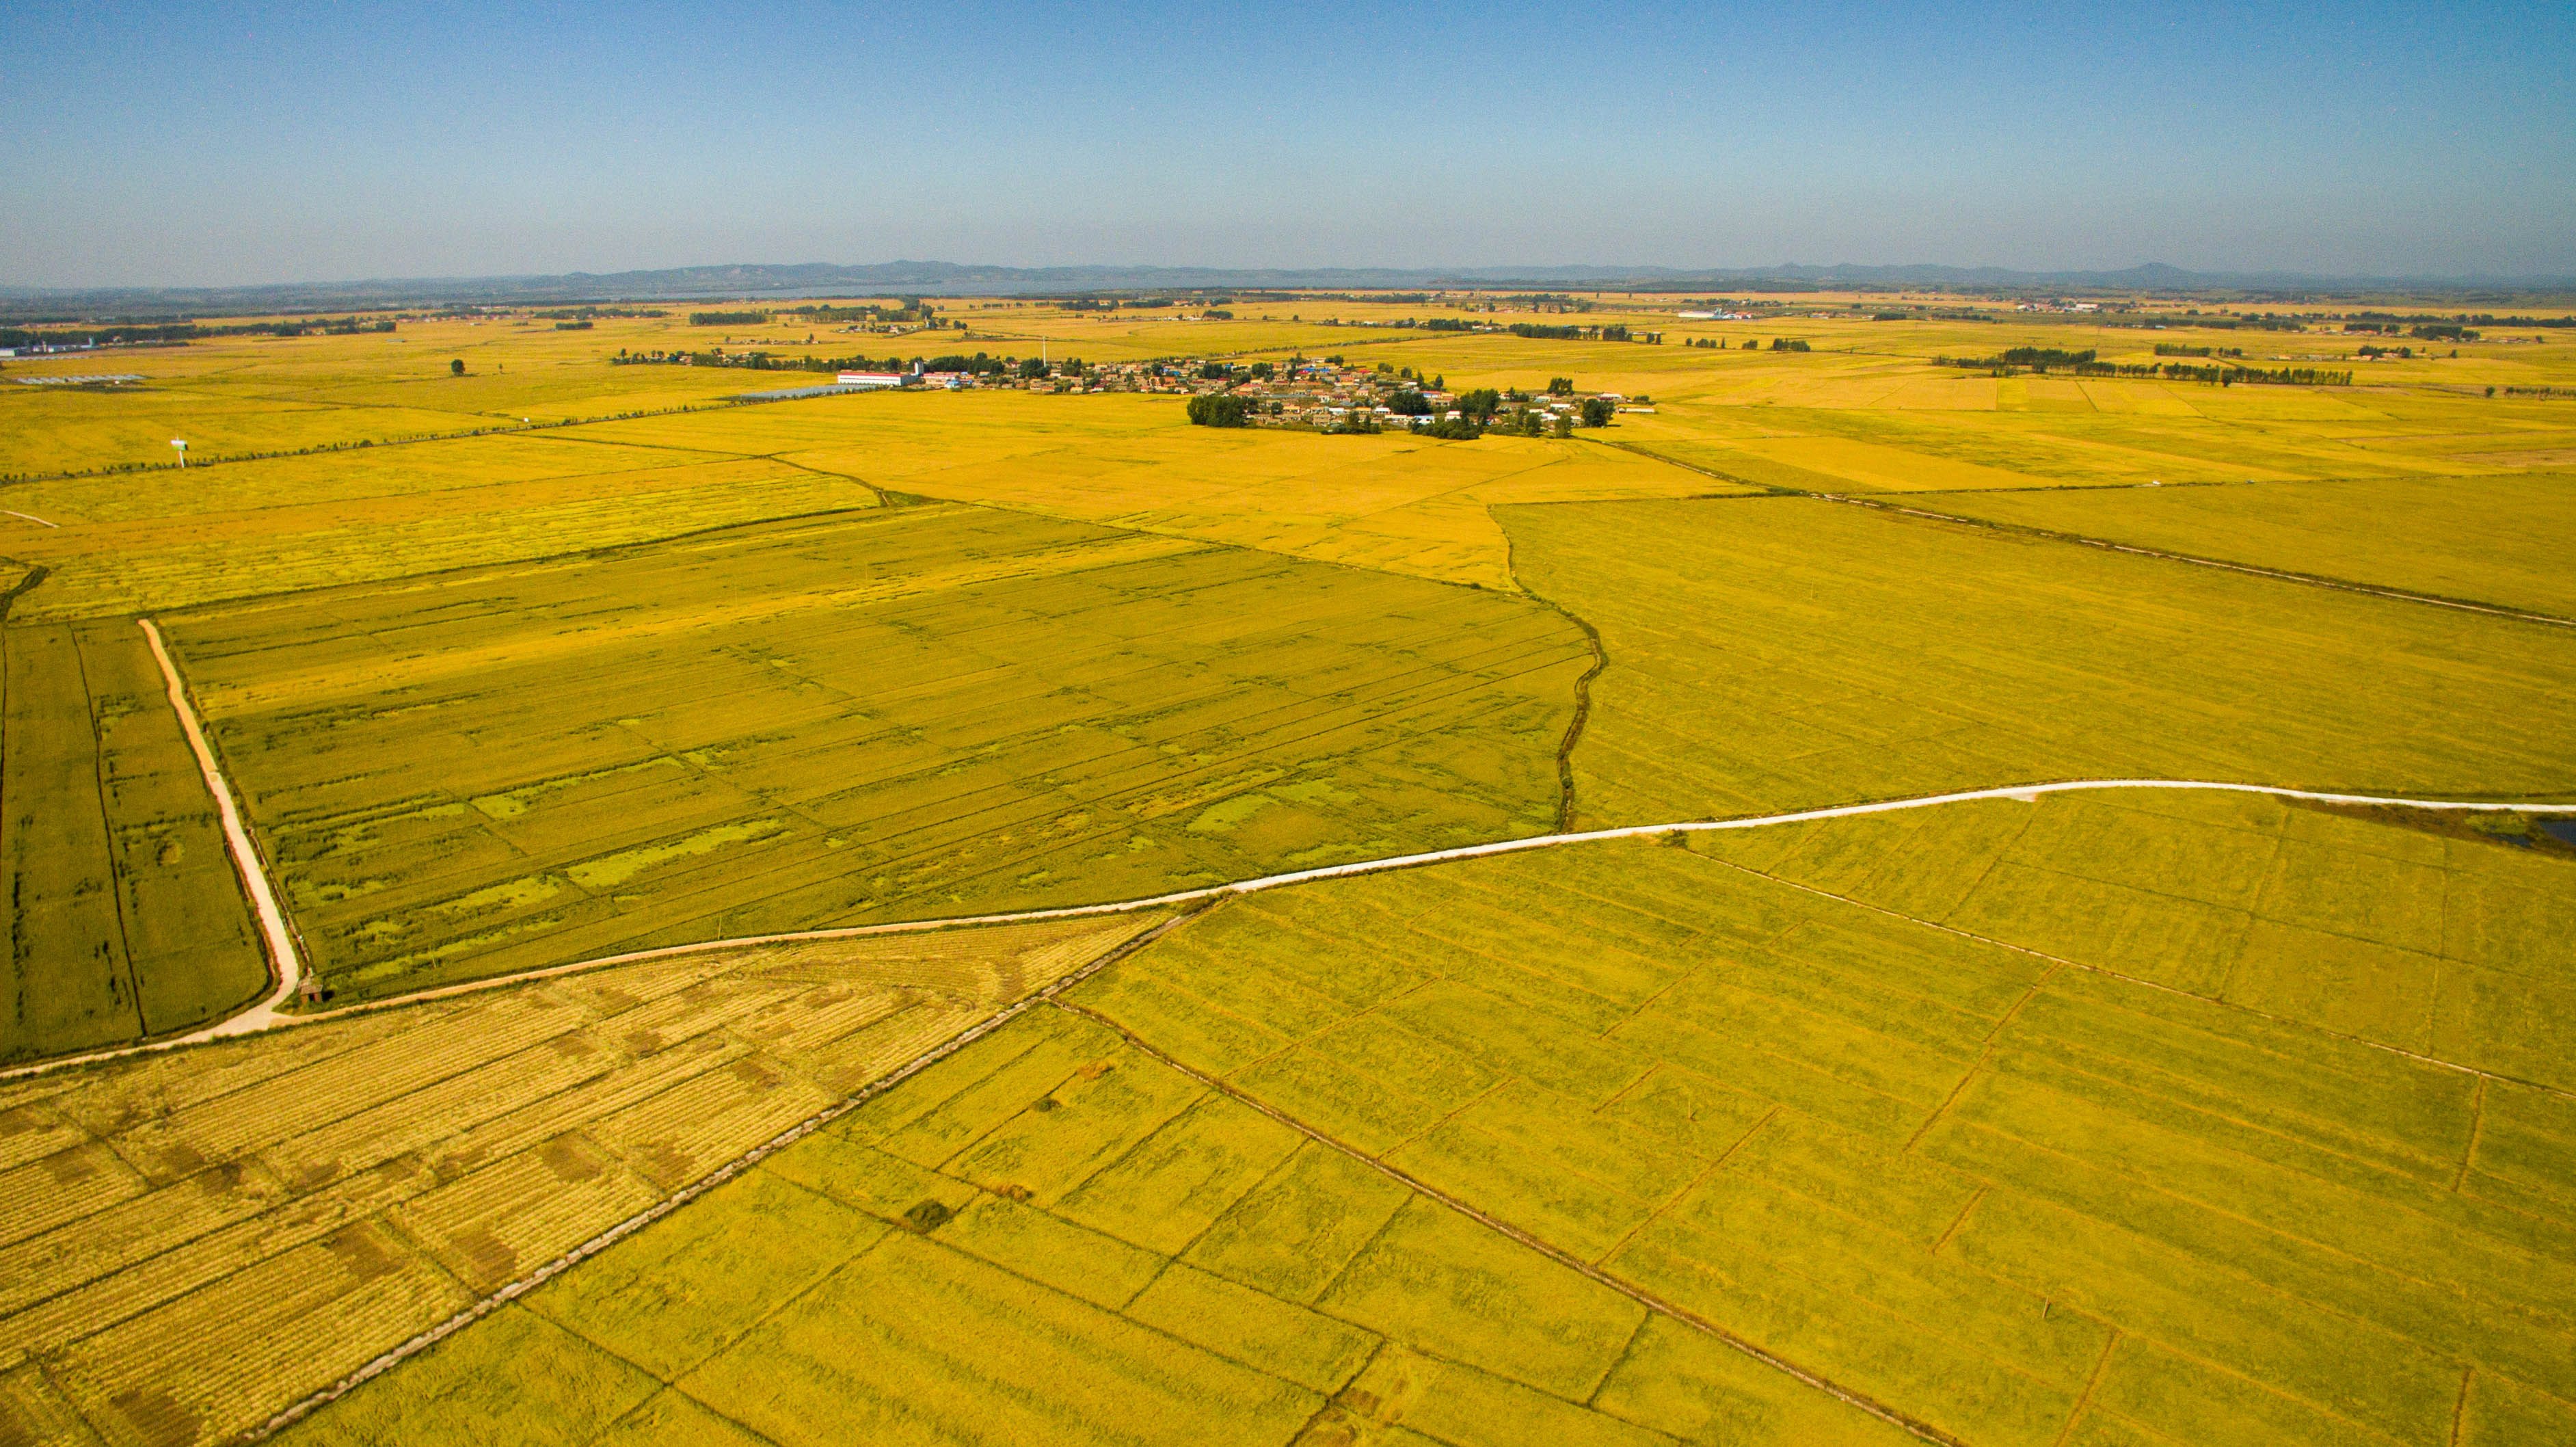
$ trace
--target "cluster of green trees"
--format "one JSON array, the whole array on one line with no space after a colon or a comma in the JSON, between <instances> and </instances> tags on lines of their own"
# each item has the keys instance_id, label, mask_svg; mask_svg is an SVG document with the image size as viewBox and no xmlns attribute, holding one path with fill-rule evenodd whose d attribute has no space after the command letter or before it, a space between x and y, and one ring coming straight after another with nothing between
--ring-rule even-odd
<instances>
[{"instance_id":1,"label":"cluster of green trees","mask_svg":"<svg viewBox=\"0 0 2576 1447\"><path fill-rule=\"evenodd\" d=\"M1809 342L1803 339L1775 339L1770 342L1770 349L1775 351L1806 352L1811 350Z\"/></svg>"},{"instance_id":2,"label":"cluster of green trees","mask_svg":"<svg viewBox=\"0 0 2576 1447\"><path fill-rule=\"evenodd\" d=\"M771 318L771 314L763 311L703 311L689 313L688 324L692 326L753 326L766 324Z\"/></svg>"},{"instance_id":3,"label":"cluster of green trees","mask_svg":"<svg viewBox=\"0 0 2576 1447\"><path fill-rule=\"evenodd\" d=\"M585 330L594 329L595 323L591 320L585 319L574 321L557 321L554 325L554 329L560 331Z\"/></svg>"},{"instance_id":4,"label":"cluster of green trees","mask_svg":"<svg viewBox=\"0 0 2576 1447\"><path fill-rule=\"evenodd\" d=\"M1933 364L1974 369L2026 368L2042 372L2054 367L2081 368L2096 364L2097 353L2093 350L2074 351L2027 346L2009 349L1999 355L1981 358L1937 356Z\"/></svg>"},{"instance_id":5,"label":"cluster of green trees","mask_svg":"<svg viewBox=\"0 0 2576 1447\"><path fill-rule=\"evenodd\" d=\"M1595 326L1512 323L1505 329L1511 334L1525 339L1627 342L1635 339L1631 329L1623 324L1608 324Z\"/></svg>"},{"instance_id":6,"label":"cluster of green trees","mask_svg":"<svg viewBox=\"0 0 2576 1447\"><path fill-rule=\"evenodd\" d=\"M2147 364L2106 363L2096 360L2093 351L2067 352L2037 348L2017 348L1992 358L1934 358L1934 364L1987 371L1996 376L2013 376L2026 369L2041 374L2060 367L2079 377L2130 378L2210 382L2220 384L2351 385L2351 371L2293 367L2272 369L2252 368L2240 364L2195 366L2183 363Z\"/></svg>"},{"instance_id":7,"label":"cluster of green trees","mask_svg":"<svg viewBox=\"0 0 2576 1447\"><path fill-rule=\"evenodd\" d=\"M849 322L935 322L935 308L922 298L906 297L891 305L869 303L845 307L822 304L784 309L783 314L821 324Z\"/></svg>"},{"instance_id":8,"label":"cluster of green trees","mask_svg":"<svg viewBox=\"0 0 2576 1447\"><path fill-rule=\"evenodd\" d=\"M639 309L616 307L585 306L571 308L531 311L528 315L535 320L587 320L604 317L613 318L659 319L667 316L668 312L658 309Z\"/></svg>"},{"instance_id":9,"label":"cluster of green trees","mask_svg":"<svg viewBox=\"0 0 2576 1447\"><path fill-rule=\"evenodd\" d=\"M2161 357L2182 357L2209 358L2213 356L2226 357L2243 357L2243 348L2216 348L2206 345L2192 345L2176 343L2156 343L2153 349L2155 355Z\"/></svg>"},{"instance_id":10,"label":"cluster of green trees","mask_svg":"<svg viewBox=\"0 0 2576 1447\"><path fill-rule=\"evenodd\" d=\"M1214 427L1244 427L1250 425L1250 399L1229 395L1195 395L1189 399L1186 410L1188 421L1194 425Z\"/></svg>"},{"instance_id":11,"label":"cluster of green trees","mask_svg":"<svg viewBox=\"0 0 2576 1447\"><path fill-rule=\"evenodd\" d=\"M2190 366L2179 364L2167 364L2159 368L2120 368L2121 375L2135 375L2142 372L2158 373L2166 380L2186 380L2218 383L2222 385L2253 384L2345 386L2352 384L2352 371L2296 367L2265 369L2240 366Z\"/></svg>"}]
</instances>

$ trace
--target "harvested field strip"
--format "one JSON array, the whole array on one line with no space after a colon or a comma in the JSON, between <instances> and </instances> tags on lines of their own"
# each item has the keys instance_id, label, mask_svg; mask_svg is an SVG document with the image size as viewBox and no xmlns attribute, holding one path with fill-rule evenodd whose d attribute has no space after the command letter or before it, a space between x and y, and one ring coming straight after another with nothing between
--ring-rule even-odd
<instances>
[{"instance_id":1,"label":"harvested field strip","mask_svg":"<svg viewBox=\"0 0 2576 1447\"><path fill-rule=\"evenodd\" d=\"M504 1283L641 1213L659 1210L782 1130L905 1068L1024 997L1150 930L1162 916L1144 910L1119 917L689 954L354 1017L0 1086L0 1119L54 1147L0 1177L0 1371L35 1362L106 1439L225 1436L249 1428ZM158 1369L174 1332L202 1345L184 1377ZM252 1318L258 1333L216 1331L208 1323Z\"/></svg>"}]
</instances>

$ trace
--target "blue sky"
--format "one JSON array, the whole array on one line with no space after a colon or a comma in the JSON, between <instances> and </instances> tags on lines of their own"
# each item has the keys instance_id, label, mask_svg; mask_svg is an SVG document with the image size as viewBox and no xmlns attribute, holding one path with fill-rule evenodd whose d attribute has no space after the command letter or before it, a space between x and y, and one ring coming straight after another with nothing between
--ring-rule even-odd
<instances>
[{"instance_id":1,"label":"blue sky","mask_svg":"<svg viewBox=\"0 0 2576 1447\"><path fill-rule=\"evenodd\" d=\"M0 283L190 284L618 269L712 263L931 259L1008 264L1384 265L1898 263L2113 268L2156 259L2195 268L2394 274L2576 274L2576 5L2207 5L1116 5L808 1L759 5L11 5L0 13Z\"/></svg>"}]
</instances>

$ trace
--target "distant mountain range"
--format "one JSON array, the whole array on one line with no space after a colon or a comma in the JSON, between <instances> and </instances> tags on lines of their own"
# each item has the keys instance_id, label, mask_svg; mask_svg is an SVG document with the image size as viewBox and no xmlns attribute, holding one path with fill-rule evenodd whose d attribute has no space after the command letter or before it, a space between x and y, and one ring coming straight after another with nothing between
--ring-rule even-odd
<instances>
[{"instance_id":1,"label":"distant mountain range","mask_svg":"<svg viewBox=\"0 0 2576 1447\"><path fill-rule=\"evenodd\" d=\"M0 314L75 317L239 314L455 304L718 300L888 294L1015 294L1292 289L1579 289L1719 292L1831 288L1937 288L2013 294L2062 292L2165 293L2469 293L2464 299L2505 301L2535 292L2576 290L2572 277L2334 277L2278 272L2242 273L2196 272L2159 263L2118 270L2038 272L1993 267L1806 265L1694 270L1641 266L1543 266L1448 269L1341 268L1279 269L1084 266L1025 268L898 261L868 265L726 265L606 273L320 282L221 288L124 288L56 289L0 286Z\"/></svg>"}]
</instances>

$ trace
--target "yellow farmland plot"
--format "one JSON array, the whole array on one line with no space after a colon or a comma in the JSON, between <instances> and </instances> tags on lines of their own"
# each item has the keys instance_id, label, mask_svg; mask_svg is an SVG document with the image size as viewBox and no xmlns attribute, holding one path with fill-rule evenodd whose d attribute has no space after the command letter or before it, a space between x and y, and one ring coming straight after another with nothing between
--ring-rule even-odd
<instances>
[{"instance_id":1,"label":"yellow farmland plot","mask_svg":"<svg viewBox=\"0 0 2576 1447\"><path fill-rule=\"evenodd\" d=\"M208 610L164 620L325 981L367 996L652 946L836 924L1141 897L1278 870L1543 831L1556 815L1554 758L1589 649L1574 625L1528 599L986 509L923 506L805 525L732 531L578 561L509 567Z\"/></svg>"},{"instance_id":2,"label":"yellow farmland plot","mask_svg":"<svg viewBox=\"0 0 2576 1447\"><path fill-rule=\"evenodd\" d=\"M753 522L873 508L878 496L863 484L766 459L716 459L709 462L520 480L496 478L385 496L364 495L374 480L344 464L336 481L356 497L127 520L66 523L10 540L22 558L50 566L51 576L19 600L16 616L45 618L145 612L239 596L264 596L513 559L546 557ZM312 460L294 459L211 470L257 486L266 469L300 469ZM390 451L472 448L486 438Z\"/></svg>"},{"instance_id":3,"label":"yellow farmland plot","mask_svg":"<svg viewBox=\"0 0 2576 1447\"><path fill-rule=\"evenodd\" d=\"M1829 484L1866 491L1930 491L2029 487L2034 480L2020 474L1843 438L1823 437L1783 437L1734 442L1733 448L1754 461L1747 474L1765 482L1771 480L1761 463L1787 464L1790 477L1802 472L1822 475Z\"/></svg>"},{"instance_id":4,"label":"yellow farmland plot","mask_svg":"<svg viewBox=\"0 0 2576 1447\"><path fill-rule=\"evenodd\" d=\"M2467 1020L2424 1058L2350 1039L2330 990L2297 1002L2255 981L2286 981L2380 919L2385 880L2337 892L2338 881L2447 841L2398 825L2232 798L2066 796L1661 843L1592 845L1258 893L1216 908L626 1244L314 1416L292 1442L479 1441L534 1412L566 1423L566 1441L634 1442L687 1420L713 1440L833 1441L1856 1442L1906 1440L1891 1418L1956 1442L2526 1442L2576 1431L2576 1201L2555 1165L2576 1149L2576 1096L2461 1068L2454 1045L2508 1068L2555 1048L2512 1011ZM2457 886L2554 901L2505 921L2457 956L2520 970L2466 992L2500 1000L2536 985L2528 961L2564 957L2576 860L2484 838L2449 841ZM2177 923L2122 894L2206 858L2186 888L2250 899L2257 931L2215 975L2156 983L2127 973ZM1979 908L2009 870L2064 866L2088 863L2052 914ZM2020 926L2016 948L1975 936L1999 918ZM560 1369L508 1371L531 1352Z\"/></svg>"},{"instance_id":5,"label":"yellow farmland plot","mask_svg":"<svg viewBox=\"0 0 2576 1447\"><path fill-rule=\"evenodd\" d=\"M658 1203L1151 926L1142 914L693 953L313 1023L287 1031L0 1085L0 1441L87 1440L166 1447L231 1438L480 1298ZM799 1252L817 1245L800 1233L764 1244Z\"/></svg>"},{"instance_id":6,"label":"yellow farmland plot","mask_svg":"<svg viewBox=\"0 0 2576 1447\"><path fill-rule=\"evenodd\" d=\"M266 985L269 971L205 789L142 633L128 621L74 625L14 624L0 629L0 873L9 909L6 1014L0 1014L0 1063L184 1030L246 1003Z\"/></svg>"},{"instance_id":7,"label":"yellow farmland plot","mask_svg":"<svg viewBox=\"0 0 2576 1447\"><path fill-rule=\"evenodd\" d=\"M2278 486L2095 490L1945 498L1927 504L1941 512L2063 531L2138 546L2517 608L2576 616L2576 582L2564 566L2564 540L2576 531L2576 475L2542 473L2461 479L2377 479Z\"/></svg>"},{"instance_id":8,"label":"yellow farmland plot","mask_svg":"<svg viewBox=\"0 0 2576 1447\"><path fill-rule=\"evenodd\" d=\"M542 1419L563 1441L1210 1443L1405 1441L1531 1441L1672 1443L1674 1428L1719 1428L1771 1441L1904 1442L1886 1425L1641 1308L1159 1063L1081 1018L1042 1008L925 1072L681 1212L318 1412L280 1439L294 1444L486 1441ZM1563 1395L1577 1381L1621 1407L1593 1410Z\"/></svg>"},{"instance_id":9,"label":"yellow farmland plot","mask_svg":"<svg viewBox=\"0 0 2576 1447\"><path fill-rule=\"evenodd\" d=\"M160 1445L231 1439L476 1301L494 1310L284 1429L310 1443L1272 1442L1307 1447L1939 1441L1988 1447L2300 1442L2460 1447L2576 1439L2576 850L2528 814L2313 807L2238 795L2098 791L1498 856L1231 896L1205 910L763 945L776 934L1160 896L1280 872L1587 826L1759 813L2073 778L2192 777L2433 799L2576 799L2576 631L2089 546L2054 533L2564 614L2570 403L2486 388L2569 386L2569 348L2489 345L2361 368L2341 335L2224 329L2160 304L2119 316L1872 320L1884 298L1823 293L1728 304L1761 320L1678 319L1699 297L1236 300L1235 319L958 298L936 331L803 319L455 317L355 337L229 338L115 354L137 390L1 389L0 861L11 895L9 1059L173 1033L256 996L264 961L136 617L159 620L318 980L350 1014L0 1084L0 1440ZM1476 386L1653 397L1570 440L1190 427L1178 396L911 390L735 405L813 372L612 363L618 348L736 355L1317 356ZM2235 386L1934 364L2029 345L2142 364L2170 341L2365 373L2354 387ZM1663 345L1395 325L1621 324ZM936 1060L755 1163L746 1152ZM1900 510L1765 493L1905 493ZM1115 953L1114 965L1041 1002L1028 992ZM12 378L100 364L13 357Z\"/></svg>"},{"instance_id":10,"label":"yellow farmland plot","mask_svg":"<svg viewBox=\"0 0 2576 1447\"><path fill-rule=\"evenodd\" d=\"M1728 489L1728 484L1629 454L1550 440L1493 437L1463 446L1391 435L1353 437L1187 427L1175 399L1159 397L1027 398L1004 393L826 400L589 426L570 436L692 449L749 451L898 493L994 505L1494 588L1512 588L1507 541L1486 510L1497 503L1687 496Z\"/></svg>"},{"instance_id":11,"label":"yellow farmland plot","mask_svg":"<svg viewBox=\"0 0 2576 1447\"><path fill-rule=\"evenodd\" d=\"M1520 578L1599 629L1611 664L1598 680L1574 772L1576 801L1587 823L1630 823L1750 813L2069 778L2198 778L2416 797L2547 798L2576 793L2576 727L2559 701L2576 691L2576 635L2564 628L2484 617L1808 499L1757 499L1506 509Z\"/></svg>"}]
</instances>

